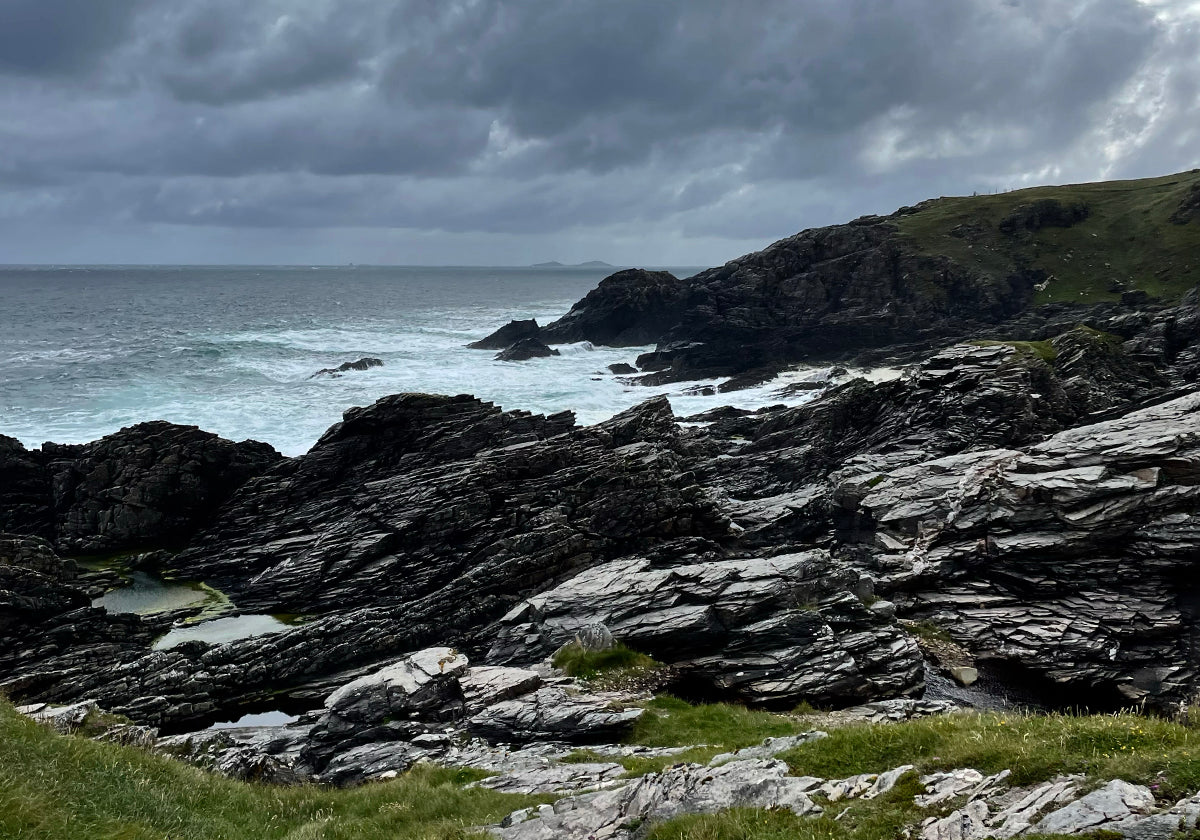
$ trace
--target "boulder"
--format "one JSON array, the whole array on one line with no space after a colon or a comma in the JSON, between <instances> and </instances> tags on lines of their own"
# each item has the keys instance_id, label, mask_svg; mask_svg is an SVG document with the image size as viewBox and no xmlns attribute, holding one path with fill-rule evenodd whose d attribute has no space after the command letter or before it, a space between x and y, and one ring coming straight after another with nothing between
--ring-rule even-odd
<instances>
[{"instance_id":1,"label":"boulder","mask_svg":"<svg viewBox=\"0 0 1200 840\"><path fill-rule=\"evenodd\" d=\"M497 354L494 358L499 361L525 361L530 359L557 356L561 355L559 350L550 347L539 339L533 338L527 338L519 341Z\"/></svg>"},{"instance_id":2,"label":"boulder","mask_svg":"<svg viewBox=\"0 0 1200 840\"><path fill-rule=\"evenodd\" d=\"M327 368L319 370L310 376L309 379L325 376L332 378L337 378L342 374L351 371L364 371L376 367L383 366L384 362L380 359L371 357L365 357L357 360L343 363L333 368Z\"/></svg>"},{"instance_id":3,"label":"boulder","mask_svg":"<svg viewBox=\"0 0 1200 840\"><path fill-rule=\"evenodd\" d=\"M539 335L540 329L535 319L513 320L486 337L466 345L472 349L503 350L525 339L536 339Z\"/></svg>"},{"instance_id":4,"label":"boulder","mask_svg":"<svg viewBox=\"0 0 1200 840\"><path fill-rule=\"evenodd\" d=\"M492 741L504 743L526 743L534 741L555 741L577 743L602 743L622 738L645 711L639 706L621 707L621 697L573 693L561 688L550 687L490 706L469 719L466 724L472 733Z\"/></svg>"}]
</instances>

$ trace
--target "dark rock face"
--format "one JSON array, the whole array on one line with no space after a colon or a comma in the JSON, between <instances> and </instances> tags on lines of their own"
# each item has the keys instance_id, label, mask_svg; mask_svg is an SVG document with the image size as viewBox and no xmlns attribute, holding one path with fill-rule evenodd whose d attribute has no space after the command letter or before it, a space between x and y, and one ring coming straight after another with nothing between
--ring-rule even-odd
<instances>
[{"instance_id":1,"label":"dark rock face","mask_svg":"<svg viewBox=\"0 0 1200 840\"><path fill-rule=\"evenodd\" d=\"M199 429L157 421L129 427L93 443L77 446L44 445L42 454L53 477L55 542L63 550L82 553L98 553L140 548L182 545L243 482L282 458L271 446L251 441L236 444Z\"/></svg>"},{"instance_id":2,"label":"dark rock face","mask_svg":"<svg viewBox=\"0 0 1200 840\"><path fill-rule=\"evenodd\" d=\"M494 358L499 361L523 361L536 358L556 356L561 355L559 351L550 347L536 338L526 338L518 341L508 348L497 354Z\"/></svg>"},{"instance_id":3,"label":"dark rock face","mask_svg":"<svg viewBox=\"0 0 1200 840\"><path fill-rule=\"evenodd\" d=\"M656 352L638 358L639 369L656 372L638 381L649 384L758 371L765 377L785 363L805 359L835 359L882 347L925 347L945 337L969 335L986 325L1008 320L1028 307L1038 276L1018 274L1000 280L942 257L922 256L906 245L886 218L870 217L849 224L805 231L760 251L684 280L663 272L621 271L605 279L565 316L540 330L539 339L556 342L587 341L614 346L657 343Z\"/></svg>"},{"instance_id":4,"label":"dark rock face","mask_svg":"<svg viewBox=\"0 0 1200 840\"><path fill-rule=\"evenodd\" d=\"M626 363L617 363L607 366L610 372L617 375L629 375L638 373L638 369L633 366Z\"/></svg>"},{"instance_id":5,"label":"dark rock face","mask_svg":"<svg viewBox=\"0 0 1200 840\"><path fill-rule=\"evenodd\" d=\"M1180 225L1186 224L1197 218L1200 218L1200 184L1193 184L1191 188L1181 201L1178 207L1169 218L1172 223Z\"/></svg>"},{"instance_id":6,"label":"dark rock face","mask_svg":"<svg viewBox=\"0 0 1200 840\"><path fill-rule=\"evenodd\" d=\"M234 443L197 428L158 421L132 426L84 446L46 443L40 451L27 451L14 439L0 437L0 523L5 531L47 537L63 552L99 553L182 545L243 482L282 458L271 446L252 441Z\"/></svg>"},{"instance_id":7,"label":"dark rock face","mask_svg":"<svg viewBox=\"0 0 1200 840\"><path fill-rule=\"evenodd\" d=\"M510 347L523 339L539 337L540 329L535 319L514 320L483 339L468 344L467 348L474 349L502 350Z\"/></svg>"},{"instance_id":8,"label":"dark rock face","mask_svg":"<svg viewBox=\"0 0 1200 840\"><path fill-rule=\"evenodd\" d=\"M35 695L65 679L68 683L77 676L88 682L105 673L107 666L124 651L143 651L157 631L137 616L109 616L104 610L91 608L88 594L76 584L77 570L73 561L60 559L46 541L36 537L0 534L0 687L14 695Z\"/></svg>"},{"instance_id":9,"label":"dark rock face","mask_svg":"<svg viewBox=\"0 0 1200 840\"><path fill-rule=\"evenodd\" d=\"M346 372L351 371L364 371L376 367L380 367L384 364L381 359L370 357L365 357L354 361L346 362L334 368L328 368L319 370L310 376L310 379L322 376L337 377Z\"/></svg>"},{"instance_id":10,"label":"dark rock face","mask_svg":"<svg viewBox=\"0 0 1200 840\"><path fill-rule=\"evenodd\" d=\"M842 507L862 512L854 539L870 546L871 565L906 614L934 619L983 660L1001 661L1040 675L1079 696L1085 691L1107 691L1109 704L1184 698L1195 688L1197 663L1192 641L1197 625L1193 572L1200 553L1200 436L1200 395L1195 393L1112 420L1067 430L1024 450L975 451L878 473L863 465L844 470L834 493Z\"/></svg>"},{"instance_id":11,"label":"dark rock face","mask_svg":"<svg viewBox=\"0 0 1200 840\"><path fill-rule=\"evenodd\" d=\"M678 433L666 399L653 400L597 426L577 430L569 413L545 417L503 410L473 398L409 394L385 398L366 409L353 409L308 452L247 483L216 520L175 562L180 574L217 582L241 607L273 611L320 612L386 604L402 605L414 631L428 621L438 625L439 640L458 642L462 631L505 613L521 591L539 586L583 565L596 563L627 550L685 536L721 536L725 522L682 466L675 450Z\"/></svg>"},{"instance_id":12,"label":"dark rock face","mask_svg":"<svg viewBox=\"0 0 1200 840\"><path fill-rule=\"evenodd\" d=\"M688 283L667 272L629 269L608 276L564 316L543 328L539 336L543 341L561 343L585 341L612 346L633 346L655 342L677 321L688 294Z\"/></svg>"},{"instance_id":13,"label":"dark rock face","mask_svg":"<svg viewBox=\"0 0 1200 840\"><path fill-rule=\"evenodd\" d=\"M69 585L77 573L73 562L60 560L46 541L33 537L24 537L0 533L0 638L18 636L55 616L89 606L91 601L82 591Z\"/></svg>"},{"instance_id":14,"label":"dark rock face","mask_svg":"<svg viewBox=\"0 0 1200 840\"><path fill-rule=\"evenodd\" d=\"M38 536L52 540L54 532L53 497L51 476L40 453L27 451L17 439L0 435L0 531Z\"/></svg>"},{"instance_id":15,"label":"dark rock face","mask_svg":"<svg viewBox=\"0 0 1200 840\"><path fill-rule=\"evenodd\" d=\"M1082 203L1065 203L1056 199L1048 198L1019 206L1016 210L1000 222L999 229L1010 236L1022 231L1031 232L1047 227L1069 227L1086 219L1090 213L1088 207Z\"/></svg>"},{"instance_id":16,"label":"dark rock face","mask_svg":"<svg viewBox=\"0 0 1200 840\"><path fill-rule=\"evenodd\" d=\"M522 603L503 618L487 660L498 662L530 662L546 656L590 626L599 623L628 645L678 667L690 680L703 683L712 696L732 696L752 703L790 708L802 701L823 704L844 704L864 697L897 696L920 690L922 666L917 646L886 614L868 609L854 592L864 584L858 574L831 561L824 551L812 551L799 554L679 565L657 564L638 557L620 559L587 571Z\"/></svg>"}]
</instances>

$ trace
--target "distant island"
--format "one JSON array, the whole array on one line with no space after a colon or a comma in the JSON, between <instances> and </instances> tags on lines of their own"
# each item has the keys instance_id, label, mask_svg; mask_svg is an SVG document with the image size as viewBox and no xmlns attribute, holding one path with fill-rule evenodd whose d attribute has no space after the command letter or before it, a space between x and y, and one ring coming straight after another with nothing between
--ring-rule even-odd
<instances>
[{"instance_id":1,"label":"distant island","mask_svg":"<svg viewBox=\"0 0 1200 840\"><path fill-rule=\"evenodd\" d=\"M564 264L557 261L551 261L534 264L530 267L537 268L551 268L574 267L590 267L611 268L616 267L604 261L596 260L592 260L571 265Z\"/></svg>"}]
</instances>

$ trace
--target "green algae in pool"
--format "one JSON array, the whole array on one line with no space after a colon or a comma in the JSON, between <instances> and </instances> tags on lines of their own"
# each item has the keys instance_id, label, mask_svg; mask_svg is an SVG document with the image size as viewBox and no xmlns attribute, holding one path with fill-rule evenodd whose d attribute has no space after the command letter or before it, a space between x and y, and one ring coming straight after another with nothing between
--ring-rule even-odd
<instances>
[{"instance_id":1,"label":"green algae in pool","mask_svg":"<svg viewBox=\"0 0 1200 840\"><path fill-rule=\"evenodd\" d=\"M290 629L288 625L271 615L259 614L243 614L215 619L176 627L154 642L153 647L160 650L170 648L187 641L199 640L212 644L222 644L247 638L278 633Z\"/></svg>"},{"instance_id":2,"label":"green algae in pool","mask_svg":"<svg viewBox=\"0 0 1200 840\"><path fill-rule=\"evenodd\" d=\"M130 580L129 585L112 590L93 600L93 607L103 607L111 613L134 613L142 615L208 604L220 600L220 594L199 585L179 583L160 579L142 571L129 571L124 573Z\"/></svg>"}]
</instances>

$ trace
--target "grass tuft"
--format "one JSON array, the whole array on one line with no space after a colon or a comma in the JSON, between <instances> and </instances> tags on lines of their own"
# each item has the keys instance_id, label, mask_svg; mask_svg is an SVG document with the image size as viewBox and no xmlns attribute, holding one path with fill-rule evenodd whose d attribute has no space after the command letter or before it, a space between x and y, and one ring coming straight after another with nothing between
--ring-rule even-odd
<instances>
[{"instance_id":1,"label":"grass tuft","mask_svg":"<svg viewBox=\"0 0 1200 840\"><path fill-rule=\"evenodd\" d=\"M569 676L585 680L593 680L601 675L616 672L645 672L661 667L660 663L646 655L635 651L618 642L608 649L597 651L587 650L577 642L572 642L559 649L553 656L552 664L563 671Z\"/></svg>"}]
</instances>

